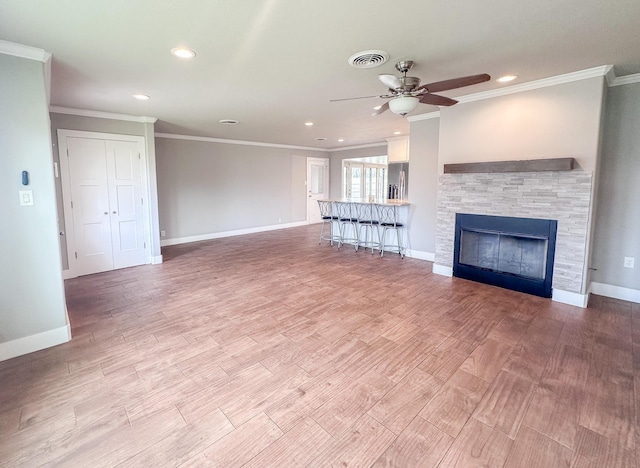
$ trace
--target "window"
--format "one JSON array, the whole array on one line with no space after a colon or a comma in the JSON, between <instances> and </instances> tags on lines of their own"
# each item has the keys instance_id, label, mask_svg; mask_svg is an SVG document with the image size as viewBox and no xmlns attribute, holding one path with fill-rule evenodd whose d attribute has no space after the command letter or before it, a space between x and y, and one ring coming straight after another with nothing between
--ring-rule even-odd
<instances>
[{"instance_id":1,"label":"window","mask_svg":"<svg viewBox=\"0 0 640 468\"><path fill-rule=\"evenodd\" d=\"M375 199L381 199L385 198L385 188L387 184L387 168L386 164L382 164L344 160L343 163L342 194L343 198L367 198L372 195Z\"/></svg>"}]
</instances>

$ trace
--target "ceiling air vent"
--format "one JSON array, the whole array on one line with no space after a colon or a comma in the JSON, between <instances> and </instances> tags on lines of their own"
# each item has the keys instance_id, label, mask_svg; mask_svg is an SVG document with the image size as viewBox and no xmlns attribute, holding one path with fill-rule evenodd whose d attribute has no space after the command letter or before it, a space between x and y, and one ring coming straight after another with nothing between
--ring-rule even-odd
<instances>
[{"instance_id":1,"label":"ceiling air vent","mask_svg":"<svg viewBox=\"0 0 640 468\"><path fill-rule=\"evenodd\" d=\"M223 120L219 120L219 123L227 125L235 125L239 123L239 121L232 119L221 119Z\"/></svg>"},{"instance_id":2,"label":"ceiling air vent","mask_svg":"<svg viewBox=\"0 0 640 468\"><path fill-rule=\"evenodd\" d=\"M377 67L383 64L388 60L389 56L386 52L378 50L368 50L366 51L359 52L353 55L348 59L348 63L354 67L364 69Z\"/></svg>"}]
</instances>

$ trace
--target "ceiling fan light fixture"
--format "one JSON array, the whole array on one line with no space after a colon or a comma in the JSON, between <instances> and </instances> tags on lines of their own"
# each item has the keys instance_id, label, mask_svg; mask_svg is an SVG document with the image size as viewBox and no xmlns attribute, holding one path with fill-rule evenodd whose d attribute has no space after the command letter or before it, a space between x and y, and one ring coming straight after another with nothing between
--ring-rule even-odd
<instances>
[{"instance_id":1,"label":"ceiling fan light fixture","mask_svg":"<svg viewBox=\"0 0 640 468\"><path fill-rule=\"evenodd\" d=\"M409 113L413 111L417 106L420 100L416 97L403 95L393 99L389 101L389 109L395 114L404 116Z\"/></svg>"}]
</instances>

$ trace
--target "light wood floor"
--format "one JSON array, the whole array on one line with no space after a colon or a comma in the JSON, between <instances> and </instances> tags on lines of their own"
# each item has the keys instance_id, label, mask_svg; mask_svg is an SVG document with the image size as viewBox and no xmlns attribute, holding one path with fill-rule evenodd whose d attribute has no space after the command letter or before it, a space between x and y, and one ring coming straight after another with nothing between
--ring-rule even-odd
<instances>
[{"instance_id":1,"label":"light wood floor","mask_svg":"<svg viewBox=\"0 0 640 468\"><path fill-rule=\"evenodd\" d=\"M164 248L165 263L88 276L65 282L74 339L68 344L0 363L0 466L236 466L269 467L384 466L633 467L640 463L640 305L595 297L587 310L471 282L431 274L431 263L391 254L385 257L317 244L318 225Z\"/></svg>"}]
</instances>

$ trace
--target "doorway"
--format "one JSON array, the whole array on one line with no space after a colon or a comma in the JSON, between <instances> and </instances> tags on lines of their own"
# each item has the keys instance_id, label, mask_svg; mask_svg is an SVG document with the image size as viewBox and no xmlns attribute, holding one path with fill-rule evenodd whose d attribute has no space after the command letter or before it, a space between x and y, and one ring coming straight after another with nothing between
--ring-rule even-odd
<instances>
[{"instance_id":1,"label":"doorway","mask_svg":"<svg viewBox=\"0 0 640 468\"><path fill-rule=\"evenodd\" d=\"M150 257L150 238L145 145L144 137L64 130L58 132L65 227L69 269L68 277L85 275L149 263Z\"/></svg>"},{"instance_id":2,"label":"doorway","mask_svg":"<svg viewBox=\"0 0 640 468\"><path fill-rule=\"evenodd\" d=\"M308 194L307 203L307 221L309 224L318 223L322 221L318 204L318 200L325 200L329 198L329 160L324 158L307 158L307 177L306 181Z\"/></svg>"}]
</instances>

